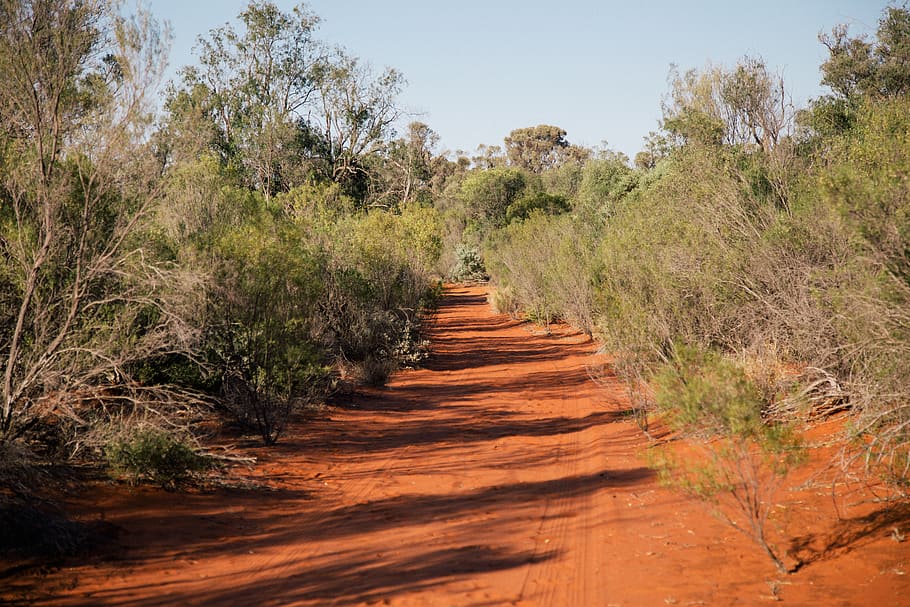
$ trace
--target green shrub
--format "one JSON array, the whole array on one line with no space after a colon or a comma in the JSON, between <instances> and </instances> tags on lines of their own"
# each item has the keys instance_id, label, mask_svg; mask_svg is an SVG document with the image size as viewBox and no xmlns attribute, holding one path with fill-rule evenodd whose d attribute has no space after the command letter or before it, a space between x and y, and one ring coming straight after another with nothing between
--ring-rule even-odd
<instances>
[{"instance_id":1,"label":"green shrub","mask_svg":"<svg viewBox=\"0 0 910 607\"><path fill-rule=\"evenodd\" d=\"M754 539L781 572L789 571L768 535L768 525L776 494L790 471L803 460L804 454L800 439L789 425L769 422L762 418L764 402L761 391L739 365L714 352L676 346L670 359L654 378L656 404L676 429L701 436L694 446L695 453L682 458L665 449L654 461L664 483L679 488L714 505L719 516L729 524Z\"/></svg>"},{"instance_id":2,"label":"green shrub","mask_svg":"<svg viewBox=\"0 0 910 607\"><path fill-rule=\"evenodd\" d=\"M497 287L491 288L489 297L491 306L494 312L498 314L506 314L514 319L518 319L521 311L520 305L517 301L511 288L507 286L503 287Z\"/></svg>"},{"instance_id":3,"label":"green shrub","mask_svg":"<svg viewBox=\"0 0 910 607\"><path fill-rule=\"evenodd\" d=\"M208 467L208 460L199 454L188 444L177 436L156 428L143 428L111 441L104 450L106 460L117 475L125 477L131 482L147 480L168 488L173 488L186 481L195 473L203 470Z\"/></svg>"},{"instance_id":4,"label":"green shrub","mask_svg":"<svg viewBox=\"0 0 910 607\"><path fill-rule=\"evenodd\" d=\"M498 227L505 223L507 208L523 194L528 186L529 178L524 172L516 168L494 168L492 169L471 171L460 185L458 196L464 206L469 218L480 222L487 226Z\"/></svg>"},{"instance_id":5,"label":"green shrub","mask_svg":"<svg viewBox=\"0 0 910 607\"><path fill-rule=\"evenodd\" d=\"M828 165L819 172L812 194L833 209L842 223L850 245L849 257L840 264L841 283L826 293L831 311L828 323L837 347L837 373L856 413L852 429L856 454L900 491L906 492L910 470L905 464L910 443L910 331L907 312L910 301L910 121L910 101L905 95L892 98L865 102L857 107L852 128L829 142Z\"/></svg>"},{"instance_id":6,"label":"green shrub","mask_svg":"<svg viewBox=\"0 0 910 607\"><path fill-rule=\"evenodd\" d=\"M296 404L318 398L326 372L324 366L326 356L314 336L319 325L317 316L319 297L324 288L323 274L326 261L318 251L312 251L297 231L264 215L257 220L226 233L218 241L217 283L210 301L209 354L221 380L221 396L226 407L244 426L258 431L268 445L277 440Z\"/></svg>"},{"instance_id":7,"label":"green shrub","mask_svg":"<svg viewBox=\"0 0 910 607\"><path fill-rule=\"evenodd\" d=\"M567 212L571 209L568 199L562 196L554 195L543 192L531 192L523 195L514 202L510 204L506 210L506 222L510 223L527 219L535 212L547 215L558 215Z\"/></svg>"},{"instance_id":8,"label":"green shrub","mask_svg":"<svg viewBox=\"0 0 910 607\"><path fill-rule=\"evenodd\" d=\"M551 218L536 212L526 221L512 224L492 235L487 247L487 257L490 261L490 272L497 285L510 288L523 313L532 321L548 326L558 316L558 308L550 285L552 260L559 245L560 235L551 230Z\"/></svg>"},{"instance_id":9,"label":"green shrub","mask_svg":"<svg viewBox=\"0 0 910 607\"><path fill-rule=\"evenodd\" d=\"M583 168L575 205L582 215L594 220L602 220L612 215L614 206L634 187L635 181L633 171L628 165L624 157L618 155L608 158L588 161Z\"/></svg>"}]
</instances>

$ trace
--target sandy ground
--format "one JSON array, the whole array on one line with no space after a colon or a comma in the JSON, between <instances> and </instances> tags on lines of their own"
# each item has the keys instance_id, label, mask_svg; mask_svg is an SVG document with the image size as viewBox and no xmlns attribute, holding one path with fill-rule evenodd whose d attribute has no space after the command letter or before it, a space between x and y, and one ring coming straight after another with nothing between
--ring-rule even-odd
<instances>
[{"instance_id":1,"label":"sandy ground","mask_svg":"<svg viewBox=\"0 0 910 607\"><path fill-rule=\"evenodd\" d=\"M596 386L587 375L596 345L566 328L542 336L538 328L491 313L482 288L454 287L445 298L432 334L434 355L424 369L400 373L385 389L360 393L317 420L294 425L276 447L252 449L260 463L246 474L267 487L176 493L102 483L71 498L70 508L84 521L102 521L113 538L92 554L52 569L0 576L0 598L13 604L159 606L187 605L602 606L691 605L761 605L779 600L788 605L910 605L910 513L906 507L852 506L860 497L833 495L828 485L783 492L772 522L776 542L798 548L806 563L796 574L780 576L754 543L711 515L706 505L659 486L643 455L649 443L625 414L625 389L617 382ZM909 537L904 543L892 538L895 528Z\"/></svg>"}]
</instances>

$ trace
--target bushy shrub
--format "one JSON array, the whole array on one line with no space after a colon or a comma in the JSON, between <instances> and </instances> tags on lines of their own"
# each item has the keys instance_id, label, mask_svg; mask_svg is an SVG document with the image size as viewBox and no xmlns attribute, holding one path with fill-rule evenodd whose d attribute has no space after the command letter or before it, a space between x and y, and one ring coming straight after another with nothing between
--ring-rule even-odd
<instances>
[{"instance_id":1,"label":"bushy shrub","mask_svg":"<svg viewBox=\"0 0 910 607\"><path fill-rule=\"evenodd\" d=\"M541 213L547 215L556 215L568 212L571 208L568 200L564 197L543 192L532 192L523 195L507 207L505 219L507 223L528 219L532 213Z\"/></svg>"},{"instance_id":2,"label":"bushy shrub","mask_svg":"<svg viewBox=\"0 0 910 607\"><path fill-rule=\"evenodd\" d=\"M495 168L487 170L471 172L461 183L458 196L470 218L493 227L505 224L507 208L524 193L528 185L529 177L518 168Z\"/></svg>"},{"instance_id":3,"label":"bushy shrub","mask_svg":"<svg viewBox=\"0 0 910 607\"><path fill-rule=\"evenodd\" d=\"M519 319L521 308L512 291L511 287L507 286L501 286L490 288L489 300L494 313L501 314L506 314L515 319Z\"/></svg>"},{"instance_id":4,"label":"bushy shrub","mask_svg":"<svg viewBox=\"0 0 910 607\"><path fill-rule=\"evenodd\" d=\"M227 407L245 426L256 429L267 444L276 441L296 403L318 396L320 383L324 375L324 356L314 338L316 304L322 285L323 260L318 253L311 252L295 231L273 221L265 214L257 223L249 222L241 228L227 232L218 242L215 250L219 258L216 288L211 301L210 326L208 333L209 356L221 379L221 394Z\"/></svg>"},{"instance_id":5,"label":"bushy shrub","mask_svg":"<svg viewBox=\"0 0 910 607\"><path fill-rule=\"evenodd\" d=\"M131 482L147 480L168 488L173 488L186 481L196 472L204 470L208 465L207 459L200 455L186 442L177 436L157 428L139 428L134 431L113 439L104 450L106 460L117 475L124 476Z\"/></svg>"},{"instance_id":6,"label":"bushy shrub","mask_svg":"<svg viewBox=\"0 0 910 607\"><path fill-rule=\"evenodd\" d=\"M451 279L460 282L485 281L488 277L483 258L477 248L462 243L457 247L455 255L456 263L451 272Z\"/></svg>"},{"instance_id":7,"label":"bushy shrub","mask_svg":"<svg viewBox=\"0 0 910 607\"><path fill-rule=\"evenodd\" d=\"M618 156L589 161L584 165L576 199L576 207L583 215L592 220L601 221L613 214L613 207L635 186L635 176L624 157Z\"/></svg>"},{"instance_id":8,"label":"bushy shrub","mask_svg":"<svg viewBox=\"0 0 910 607\"><path fill-rule=\"evenodd\" d=\"M829 153L831 165L819 174L816 195L835 210L848 230L852 245L847 265L856 268L837 291L829 294L834 313L829 323L838 341L839 374L859 414L852 429L857 438L857 454L891 481L896 489L905 493L910 473L906 455L910 446L910 326L907 312L910 301L910 185L907 178L910 167L910 99L897 98L864 103L857 111L854 128L835 140Z\"/></svg>"},{"instance_id":9,"label":"bushy shrub","mask_svg":"<svg viewBox=\"0 0 910 607\"><path fill-rule=\"evenodd\" d=\"M790 212L780 210L773 195L758 196L721 154L691 150L677 154L671 166L663 165L664 176L622 203L604 229L597 253L602 271L598 285L598 327L609 349L618 353L621 369L633 385L647 380L675 342L733 353L772 346L780 359L832 370L837 366L837 332L832 324L834 295L861 274L860 268L848 263L849 247L838 221L811 199L798 202Z\"/></svg>"},{"instance_id":10,"label":"bushy shrub","mask_svg":"<svg viewBox=\"0 0 910 607\"><path fill-rule=\"evenodd\" d=\"M491 260L490 271L497 284L511 289L524 314L531 320L548 327L558 314L557 305L550 287L551 271L551 261L558 246L559 236L551 231L549 217L536 213L528 220L510 225L493 235L487 247L487 258Z\"/></svg>"},{"instance_id":11,"label":"bushy shrub","mask_svg":"<svg viewBox=\"0 0 910 607\"><path fill-rule=\"evenodd\" d=\"M715 505L717 514L732 526L755 540L781 572L789 571L768 535L768 525L776 494L790 471L804 459L800 440L789 425L763 420L762 411L766 404L759 389L740 366L714 352L679 347L674 348L670 359L655 377L656 400L658 407L677 430L702 436L693 448L695 452L680 458L666 448L655 460L663 481Z\"/></svg>"},{"instance_id":12,"label":"bushy shrub","mask_svg":"<svg viewBox=\"0 0 910 607\"><path fill-rule=\"evenodd\" d=\"M492 273L498 288L508 293L510 300L506 308L522 310L531 320L547 325L554 319L566 320L592 336L594 328L597 272L593 250L593 236L589 229L567 215L552 217L536 211L525 221L513 224L493 235L488 246L488 256L491 260Z\"/></svg>"}]
</instances>

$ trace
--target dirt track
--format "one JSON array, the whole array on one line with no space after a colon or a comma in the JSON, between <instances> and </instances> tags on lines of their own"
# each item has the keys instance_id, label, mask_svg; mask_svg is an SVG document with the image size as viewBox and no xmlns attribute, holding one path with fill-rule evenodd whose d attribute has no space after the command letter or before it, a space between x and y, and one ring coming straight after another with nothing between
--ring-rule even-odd
<instances>
[{"instance_id":1,"label":"dirt track","mask_svg":"<svg viewBox=\"0 0 910 607\"><path fill-rule=\"evenodd\" d=\"M625 417L622 385L599 387L589 380L586 368L596 347L582 336L565 330L545 337L534 328L491 313L480 288L454 288L445 299L432 336L434 355L425 369L402 373L385 389L359 395L324 419L293 427L277 447L257 450L261 463L251 474L274 490L235 490L185 495L107 485L74 501L86 518L103 520L121 535L102 555L41 577L15 580L5 593L38 605L452 605L703 605L762 604L771 598L774 569L749 541L709 516L702 505L661 488L640 456L646 441ZM869 541L832 558L820 558L777 588L788 605L907 605L910 550L886 539L884 527ZM829 515L807 507L796 524L825 520Z\"/></svg>"}]
</instances>

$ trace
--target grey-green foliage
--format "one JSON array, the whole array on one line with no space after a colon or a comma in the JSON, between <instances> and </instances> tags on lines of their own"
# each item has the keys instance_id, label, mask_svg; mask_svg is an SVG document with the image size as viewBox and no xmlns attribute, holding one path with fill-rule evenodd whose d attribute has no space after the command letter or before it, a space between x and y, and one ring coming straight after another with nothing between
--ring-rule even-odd
<instances>
[{"instance_id":1,"label":"grey-green foliage","mask_svg":"<svg viewBox=\"0 0 910 607\"><path fill-rule=\"evenodd\" d=\"M323 261L318 251L312 251L293 226L272 219L266 212L248 219L242 226L227 231L216 240L213 250L217 262L206 335L210 355L218 368L225 404L243 423L256 429L267 444L277 440L295 403L319 396L320 386L326 373L324 356L314 341L317 297L321 289Z\"/></svg>"},{"instance_id":2,"label":"grey-green foliage","mask_svg":"<svg viewBox=\"0 0 910 607\"><path fill-rule=\"evenodd\" d=\"M166 128L158 137L163 152L176 161L190 159L201 151L212 151L241 179L243 184L270 196L317 179L330 179L341 184L360 200L368 195L370 165L389 142L393 134L392 126L400 114L396 99L404 85L403 74L390 67L377 74L368 64L340 48L331 48L314 37L320 19L301 3L285 13L271 0L252 0L238 16L239 25L228 23L199 38L198 65L182 68L180 83L169 90L166 105L168 112Z\"/></svg>"},{"instance_id":3,"label":"grey-green foliage","mask_svg":"<svg viewBox=\"0 0 910 607\"><path fill-rule=\"evenodd\" d=\"M513 130L504 140L507 156L512 165L534 173L540 173L561 164L570 146L565 137L567 132L559 127L548 125L537 125L539 126L517 129Z\"/></svg>"},{"instance_id":4,"label":"grey-green foliage","mask_svg":"<svg viewBox=\"0 0 910 607\"><path fill-rule=\"evenodd\" d=\"M841 220L853 246L849 262L856 270L837 292L829 294L834 312L831 323L840 343L849 344L840 354L842 374L859 412L855 431L865 435L866 445L874 456L870 460L906 492L910 475L910 433L907 429L910 418L910 334L907 311L910 300L910 188L906 176L910 167L910 104L906 97L877 101L867 101L858 107L853 128L833 142L829 156L830 163L817 182L817 194Z\"/></svg>"},{"instance_id":5,"label":"grey-green foliage","mask_svg":"<svg viewBox=\"0 0 910 607\"><path fill-rule=\"evenodd\" d=\"M451 278L456 281L479 281L486 280L488 277L483 259L479 250L475 247L462 243L457 248L455 254L456 263L451 272Z\"/></svg>"},{"instance_id":6,"label":"grey-green foliage","mask_svg":"<svg viewBox=\"0 0 910 607\"><path fill-rule=\"evenodd\" d=\"M828 50L827 60L821 65L822 83L831 89L832 94L822 96L800 115L800 121L810 134L823 138L849 131L857 117L857 110L864 100L904 96L910 89L910 9L905 5L887 7L879 21L875 39L871 40L862 35L851 37L847 25L840 25L819 38Z\"/></svg>"},{"instance_id":7,"label":"grey-green foliage","mask_svg":"<svg viewBox=\"0 0 910 607\"><path fill-rule=\"evenodd\" d=\"M834 293L861 270L845 262L851 253L836 216L809 198L790 214L779 209L773 196L761 196L744 186L737 170L715 155L695 151L679 156L664 177L622 208L605 228L599 254L604 265L603 286L602 331L608 342L635 363L646 377L648 361L657 362L673 341L739 353L760 344L772 344L781 357L826 369L838 365L838 338L832 326Z\"/></svg>"},{"instance_id":8,"label":"grey-green foliage","mask_svg":"<svg viewBox=\"0 0 910 607\"><path fill-rule=\"evenodd\" d=\"M588 219L601 222L614 213L614 207L635 185L635 175L632 170L621 158L615 157L588 161L582 169L580 182L575 201L577 210Z\"/></svg>"},{"instance_id":9,"label":"grey-green foliage","mask_svg":"<svg viewBox=\"0 0 910 607\"><path fill-rule=\"evenodd\" d=\"M596 272L591 232L569 215L549 216L536 210L526 220L513 223L492 236L486 248L491 274L496 283L510 292L515 302L534 321L547 324L556 319L562 319L573 323L588 334L593 334L595 310Z\"/></svg>"},{"instance_id":10,"label":"grey-green foliage","mask_svg":"<svg viewBox=\"0 0 910 607\"><path fill-rule=\"evenodd\" d=\"M505 218L508 223L519 221L529 218L534 213L540 213L548 215L556 215L567 212L571 209L571 205L565 197L540 191L526 193L513 202L507 207Z\"/></svg>"}]
</instances>

